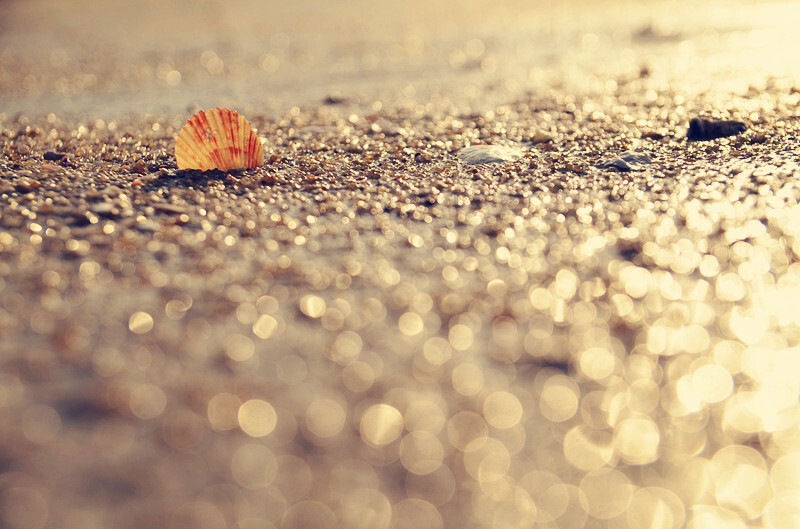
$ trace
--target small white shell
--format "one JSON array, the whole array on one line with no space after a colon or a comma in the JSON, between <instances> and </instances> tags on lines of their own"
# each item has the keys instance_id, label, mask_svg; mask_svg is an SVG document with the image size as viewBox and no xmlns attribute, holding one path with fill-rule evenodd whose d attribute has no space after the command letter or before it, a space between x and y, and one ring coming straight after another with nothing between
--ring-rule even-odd
<instances>
[{"instance_id":1,"label":"small white shell","mask_svg":"<svg viewBox=\"0 0 800 529\"><path fill-rule=\"evenodd\" d=\"M457 154L457 159L462 163L470 165L476 165L498 163L516 161L524 155L519 150L508 147L493 145L474 145L460 150Z\"/></svg>"},{"instance_id":2,"label":"small white shell","mask_svg":"<svg viewBox=\"0 0 800 529\"><path fill-rule=\"evenodd\" d=\"M264 163L264 152L260 141L247 120L236 112L228 109L217 108L199 112L190 118L180 131L176 140L175 153L178 169L198 169L202 171L217 169L224 171L237 169L258 167Z\"/></svg>"}]
</instances>

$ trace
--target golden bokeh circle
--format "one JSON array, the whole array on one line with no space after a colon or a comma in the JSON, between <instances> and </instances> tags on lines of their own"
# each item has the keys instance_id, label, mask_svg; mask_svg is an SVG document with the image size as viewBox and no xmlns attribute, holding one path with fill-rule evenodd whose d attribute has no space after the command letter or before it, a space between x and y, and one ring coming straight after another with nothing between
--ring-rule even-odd
<instances>
[{"instance_id":1,"label":"golden bokeh circle","mask_svg":"<svg viewBox=\"0 0 800 529\"><path fill-rule=\"evenodd\" d=\"M621 421L614 430L614 445L617 452L625 462L635 465L642 465L650 463L658 459L661 437L659 429L655 422L646 415Z\"/></svg>"},{"instance_id":2,"label":"golden bokeh circle","mask_svg":"<svg viewBox=\"0 0 800 529\"><path fill-rule=\"evenodd\" d=\"M590 472L582 479L579 488L586 498L589 514L598 519L608 519L616 517L626 512L635 488L625 474L618 470L609 468L601 468Z\"/></svg>"},{"instance_id":3,"label":"golden bokeh circle","mask_svg":"<svg viewBox=\"0 0 800 529\"><path fill-rule=\"evenodd\" d=\"M315 295L307 295L300 299L299 307L302 313L307 316L314 319L321 318L325 313L327 305L324 299Z\"/></svg>"},{"instance_id":4,"label":"golden bokeh circle","mask_svg":"<svg viewBox=\"0 0 800 529\"><path fill-rule=\"evenodd\" d=\"M485 398L483 406L483 413L487 423L495 428L502 429L507 429L513 427L522 420L523 412L522 404L516 396L506 391L496 391Z\"/></svg>"},{"instance_id":5,"label":"golden bokeh circle","mask_svg":"<svg viewBox=\"0 0 800 529\"><path fill-rule=\"evenodd\" d=\"M403 417L399 411L391 405L385 404L378 404L372 406L365 411L361 417L360 426L361 437L363 441L370 445L377 446L383 446L394 442L402 433L404 426Z\"/></svg>"},{"instance_id":6,"label":"golden bokeh circle","mask_svg":"<svg viewBox=\"0 0 800 529\"><path fill-rule=\"evenodd\" d=\"M151 331L154 325L154 319L149 313L141 311L137 311L130 316L128 326L131 332L135 334L145 334Z\"/></svg>"},{"instance_id":7,"label":"golden bokeh circle","mask_svg":"<svg viewBox=\"0 0 800 529\"><path fill-rule=\"evenodd\" d=\"M711 505L695 505L692 510L691 516L686 526L687 529L747 529L747 524L741 517L731 510L722 507Z\"/></svg>"},{"instance_id":8,"label":"golden bokeh circle","mask_svg":"<svg viewBox=\"0 0 800 529\"><path fill-rule=\"evenodd\" d=\"M404 416L405 427L410 431L424 430L433 434L437 434L442 431L447 421L444 410L442 408L440 403L426 398L421 398L412 401L406 408Z\"/></svg>"},{"instance_id":9,"label":"golden bokeh circle","mask_svg":"<svg viewBox=\"0 0 800 529\"><path fill-rule=\"evenodd\" d=\"M130 408L133 414L140 419L149 420L160 416L166 408L167 403L167 399L166 395L160 387L153 384L138 384L131 392L129 403Z\"/></svg>"},{"instance_id":10,"label":"golden bokeh circle","mask_svg":"<svg viewBox=\"0 0 800 529\"><path fill-rule=\"evenodd\" d=\"M489 437L481 446L473 450L465 451L464 458L464 466L468 474L481 484L494 482L504 477L509 470L511 463L511 457L506 447L499 441Z\"/></svg>"},{"instance_id":11,"label":"golden bokeh circle","mask_svg":"<svg viewBox=\"0 0 800 529\"><path fill-rule=\"evenodd\" d=\"M210 399L207 408L207 413L208 419L213 428L220 431L226 431L231 430L239 426L238 414L242 402L237 396L230 393L220 392Z\"/></svg>"},{"instance_id":12,"label":"golden bokeh circle","mask_svg":"<svg viewBox=\"0 0 800 529\"><path fill-rule=\"evenodd\" d=\"M444 529L444 522L441 514L434 505L422 499L414 498L410 498L399 501L395 505L393 511L393 527L396 529Z\"/></svg>"},{"instance_id":13,"label":"golden bokeh circle","mask_svg":"<svg viewBox=\"0 0 800 529\"><path fill-rule=\"evenodd\" d=\"M247 489L254 490L263 489L276 478L278 467L278 462L273 452L266 446L259 444L245 444L235 451L231 459L231 472L234 479L239 485Z\"/></svg>"},{"instance_id":14,"label":"golden bokeh circle","mask_svg":"<svg viewBox=\"0 0 800 529\"><path fill-rule=\"evenodd\" d=\"M450 442L455 448L461 451L469 451L476 450L485 444L488 437L488 427L483 417L476 413L468 411L462 411L455 414L447 423L447 435Z\"/></svg>"},{"instance_id":15,"label":"golden bokeh circle","mask_svg":"<svg viewBox=\"0 0 800 529\"><path fill-rule=\"evenodd\" d=\"M540 394L539 401L539 409L544 417L553 422L563 422L573 417L577 411L579 406L579 391L575 382L565 376L558 375L550 378L544 385Z\"/></svg>"},{"instance_id":16,"label":"golden bokeh circle","mask_svg":"<svg viewBox=\"0 0 800 529\"><path fill-rule=\"evenodd\" d=\"M483 389L485 380L483 371L476 364L465 362L459 364L453 369L451 377L452 384L455 391L464 396L472 396L477 394Z\"/></svg>"},{"instance_id":17,"label":"golden bokeh circle","mask_svg":"<svg viewBox=\"0 0 800 529\"><path fill-rule=\"evenodd\" d=\"M330 507L319 501L303 500L289 507L284 514L280 529L336 529L338 526L338 521L336 516Z\"/></svg>"},{"instance_id":18,"label":"golden bokeh circle","mask_svg":"<svg viewBox=\"0 0 800 529\"><path fill-rule=\"evenodd\" d=\"M613 455L613 446L611 433L601 430L596 430L585 425L579 425L570 429L564 437L563 450L567 461L578 469L585 470L594 470L606 465L611 459Z\"/></svg>"},{"instance_id":19,"label":"golden bokeh circle","mask_svg":"<svg viewBox=\"0 0 800 529\"><path fill-rule=\"evenodd\" d=\"M338 506L337 511L338 515L339 527L343 527L355 529L387 529L391 523L392 515L392 505L388 498L376 489L368 488L357 488L351 490L339 491Z\"/></svg>"},{"instance_id":20,"label":"golden bokeh circle","mask_svg":"<svg viewBox=\"0 0 800 529\"><path fill-rule=\"evenodd\" d=\"M444 453L444 449L437 436L429 432L422 430L419 430L408 433L402 440L399 447L400 455L400 459L404 467L410 472L417 474L429 474L437 469L442 463Z\"/></svg>"},{"instance_id":21,"label":"golden bokeh circle","mask_svg":"<svg viewBox=\"0 0 800 529\"><path fill-rule=\"evenodd\" d=\"M638 490L633 494L625 514L628 524L631 529L646 527L653 529L677 529L682 528L685 520L685 511L683 502L677 494L667 489L656 487L647 487Z\"/></svg>"},{"instance_id":22,"label":"golden bokeh circle","mask_svg":"<svg viewBox=\"0 0 800 529\"><path fill-rule=\"evenodd\" d=\"M250 399L242 404L239 408L238 413L238 420L240 428L247 434L253 437L262 437L267 435L275 429L277 422L277 415L274 409L270 403L261 399Z\"/></svg>"},{"instance_id":23,"label":"golden bokeh circle","mask_svg":"<svg viewBox=\"0 0 800 529\"><path fill-rule=\"evenodd\" d=\"M305 423L308 430L315 436L321 438L329 438L338 435L342 430L346 422L346 412L340 403L335 400L328 398L319 398L312 401L307 408L305 414Z\"/></svg>"},{"instance_id":24,"label":"golden bokeh circle","mask_svg":"<svg viewBox=\"0 0 800 529\"><path fill-rule=\"evenodd\" d=\"M792 491L779 494L766 506L762 519L763 529L796 529L800 524L797 520L800 520L800 491Z\"/></svg>"}]
</instances>

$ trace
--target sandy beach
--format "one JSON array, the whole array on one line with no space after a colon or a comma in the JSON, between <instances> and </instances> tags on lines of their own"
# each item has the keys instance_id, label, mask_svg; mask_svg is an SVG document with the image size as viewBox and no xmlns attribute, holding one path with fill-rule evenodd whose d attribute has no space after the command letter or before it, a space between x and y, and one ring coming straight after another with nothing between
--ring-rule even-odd
<instances>
[{"instance_id":1,"label":"sandy beach","mask_svg":"<svg viewBox=\"0 0 800 529\"><path fill-rule=\"evenodd\" d=\"M796 28L800 9L792 2L510 2L282 3L149 1L124 5L5 0L0 25L0 528L336 529L555 528L572 529L795 528L800 515L800 186L800 40ZM196 110L234 108L251 122L264 146L264 166L232 172L177 170L174 137ZM731 135L686 140L695 117L706 132L725 120Z\"/></svg>"}]
</instances>

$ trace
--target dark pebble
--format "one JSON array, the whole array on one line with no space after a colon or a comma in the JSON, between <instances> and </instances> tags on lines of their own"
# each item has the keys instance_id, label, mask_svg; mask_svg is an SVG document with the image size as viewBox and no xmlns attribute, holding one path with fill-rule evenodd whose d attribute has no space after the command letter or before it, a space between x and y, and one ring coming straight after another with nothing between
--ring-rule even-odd
<instances>
[{"instance_id":1,"label":"dark pebble","mask_svg":"<svg viewBox=\"0 0 800 529\"><path fill-rule=\"evenodd\" d=\"M323 99L323 103L327 105L337 105L342 104L347 102L347 98L338 95L332 94Z\"/></svg>"},{"instance_id":2,"label":"dark pebble","mask_svg":"<svg viewBox=\"0 0 800 529\"><path fill-rule=\"evenodd\" d=\"M58 153L50 151L48 151L43 154L43 158L46 160L51 161L58 161L64 158L67 155L64 153Z\"/></svg>"},{"instance_id":3,"label":"dark pebble","mask_svg":"<svg viewBox=\"0 0 800 529\"><path fill-rule=\"evenodd\" d=\"M690 121L687 136L687 141L704 141L736 135L746 130L746 125L742 122L730 120L714 120L695 118Z\"/></svg>"}]
</instances>

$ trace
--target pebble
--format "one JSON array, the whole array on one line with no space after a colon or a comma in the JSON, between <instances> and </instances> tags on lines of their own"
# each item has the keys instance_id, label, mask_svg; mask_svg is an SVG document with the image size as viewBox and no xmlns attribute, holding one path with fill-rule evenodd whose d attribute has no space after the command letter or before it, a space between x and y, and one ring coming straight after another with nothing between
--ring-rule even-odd
<instances>
[{"instance_id":1,"label":"pebble","mask_svg":"<svg viewBox=\"0 0 800 529\"><path fill-rule=\"evenodd\" d=\"M621 154L611 159L600 164L599 168L611 169L622 172L635 171L643 170L645 165L652 163L650 156L646 153L631 151L626 151Z\"/></svg>"},{"instance_id":2,"label":"pebble","mask_svg":"<svg viewBox=\"0 0 800 529\"><path fill-rule=\"evenodd\" d=\"M114 203L110 202L101 202L91 206L90 211L98 215L103 216L109 216L109 217L117 215L119 211Z\"/></svg>"},{"instance_id":3,"label":"pebble","mask_svg":"<svg viewBox=\"0 0 800 529\"><path fill-rule=\"evenodd\" d=\"M667 136L665 134L658 131L652 130L647 131L643 131L641 137L645 139L660 140Z\"/></svg>"},{"instance_id":4,"label":"pebble","mask_svg":"<svg viewBox=\"0 0 800 529\"><path fill-rule=\"evenodd\" d=\"M130 170L135 173L140 174L147 174L148 170L147 166L144 162L140 160L131 166Z\"/></svg>"},{"instance_id":5,"label":"pebble","mask_svg":"<svg viewBox=\"0 0 800 529\"><path fill-rule=\"evenodd\" d=\"M474 145L460 150L457 154L459 162L470 165L476 165L516 161L522 157L522 152L517 149L502 146L488 145Z\"/></svg>"},{"instance_id":6,"label":"pebble","mask_svg":"<svg viewBox=\"0 0 800 529\"><path fill-rule=\"evenodd\" d=\"M323 99L323 104L328 105L336 105L343 104L348 102L348 98L342 96L337 94L331 94Z\"/></svg>"},{"instance_id":7,"label":"pebble","mask_svg":"<svg viewBox=\"0 0 800 529\"><path fill-rule=\"evenodd\" d=\"M687 141L706 141L724 137L733 136L745 131L747 127L744 123L732 120L716 120L695 118L690 121L687 136Z\"/></svg>"},{"instance_id":8,"label":"pebble","mask_svg":"<svg viewBox=\"0 0 800 529\"><path fill-rule=\"evenodd\" d=\"M64 158L67 155L64 153L58 153L50 151L48 151L43 154L43 158L46 160L51 161L58 161Z\"/></svg>"},{"instance_id":9,"label":"pebble","mask_svg":"<svg viewBox=\"0 0 800 529\"><path fill-rule=\"evenodd\" d=\"M62 175L66 173L65 169L59 165L44 163L39 167L38 177L46 177Z\"/></svg>"},{"instance_id":10,"label":"pebble","mask_svg":"<svg viewBox=\"0 0 800 529\"><path fill-rule=\"evenodd\" d=\"M21 177L16 180L13 185L15 190L19 192L27 192L36 189L40 186L39 182L28 177Z\"/></svg>"},{"instance_id":11,"label":"pebble","mask_svg":"<svg viewBox=\"0 0 800 529\"><path fill-rule=\"evenodd\" d=\"M158 231L161 227L159 223L149 220L144 221L136 223L132 226L142 232L154 232Z\"/></svg>"},{"instance_id":12,"label":"pebble","mask_svg":"<svg viewBox=\"0 0 800 529\"><path fill-rule=\"evenodd\" d=\"M154 204L153 207L154 210L159 212L173 214L180 214L187 213L188 209L182 206L164 203L160 203L158 204Z\"/></svg>"},{"instance_id":13,"label":"pebble","mask_svg":"<svg viewBox=\"0 0 800 529\"><path fill-rule=\"evenodd\" d=\"M379 125L377 123L372 125L377 127L377 130L371 129L375 132L380 132L387 136L394 136L409 137L409 131L402 127L392 123L383 123Z\"/></svg>"},{"instance_id":14,"label":"pebble","mask_svg":"<svg viewBox=\"0 0 800 529\"><path fill-rule=\"evenodd\" d=\"M535 133L532 139L533 143L536 144L547 143L553 141L553 136L546 132L539 130L535 132Z\"/></svg>"}]
</instances>

